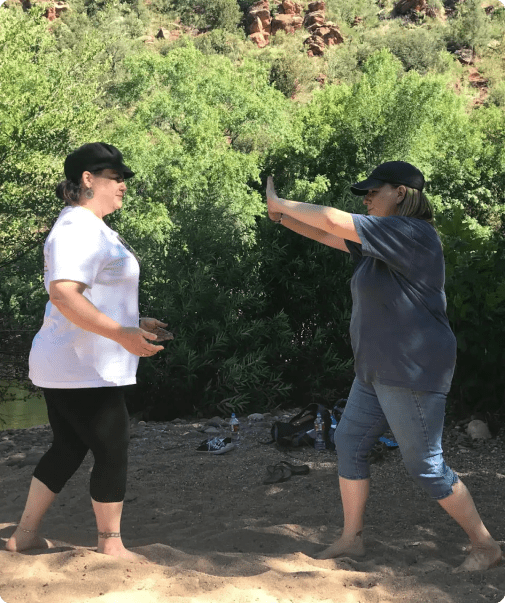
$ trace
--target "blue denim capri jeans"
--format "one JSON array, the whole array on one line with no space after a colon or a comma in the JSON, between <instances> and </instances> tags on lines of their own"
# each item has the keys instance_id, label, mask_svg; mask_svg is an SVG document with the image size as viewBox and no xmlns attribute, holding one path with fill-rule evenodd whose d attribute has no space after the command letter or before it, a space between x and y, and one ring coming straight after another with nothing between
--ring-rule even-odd
<instances>
[{"instance_id":1,"label":"blue denim capri jeans","mask_svg":"<svg viewBox=\"0 0 505 603\"><path fill-rule=\"evenodd\" d=\"M367 479L370 475L369 464L366 456L378 439L389 427L398 442L402 457L408 471L433 499L443 499L453 493L452 485L458 481L457 475L445 464L442 454L442 437L447 394L439 392L418 391L406 388L386 385L375 382L365 383L355 378L344 411L335 433L335 441L338 458L338 472L340 477L351 480Z\"/></svg>"}]
</instances>

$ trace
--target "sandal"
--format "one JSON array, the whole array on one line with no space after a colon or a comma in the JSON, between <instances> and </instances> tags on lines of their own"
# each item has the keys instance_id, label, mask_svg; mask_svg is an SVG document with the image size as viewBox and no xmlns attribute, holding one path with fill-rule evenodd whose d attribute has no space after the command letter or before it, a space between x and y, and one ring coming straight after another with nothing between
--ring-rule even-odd
<instances>
[{"instance_id":1,"label":"sandal","mask_svg":"<svg viewBox=\"0 0 505 603\"><path fill-rule=\"evenodd\" d=\"M263 484L273 484L287 481L292 476L292 471L288 467L284 466L279 463L278 465L272 466L267 467L267 471L268 475L263 482Z\"/></svg>"},{"instance_id":2,"label":"sandal","mask_svg":"<svg viewBox=\"0 0 505 603\"><path fill-rule=\"evenodd\" d=\"M308 465L294 465L286 461L280 461L279 465L280 464L283 464L287 466L290 470L293 475L305 475L309 473L310 469Z\"/></svg>"}]
</instances>

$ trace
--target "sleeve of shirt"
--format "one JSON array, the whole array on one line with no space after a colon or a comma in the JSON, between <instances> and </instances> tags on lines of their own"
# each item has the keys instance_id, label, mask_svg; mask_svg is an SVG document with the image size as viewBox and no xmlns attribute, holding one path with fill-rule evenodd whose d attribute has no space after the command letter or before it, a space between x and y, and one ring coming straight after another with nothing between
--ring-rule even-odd
<instances>
[{"instance_id":1,"label":"sleeve of shirt","mask_svg":"<svg viewBox=\"0 0 505 603\"><path fill-rule=\"evenodd\" d=\"M349 251L352 260L356 263L360 261L363 256L361 249L362 245L353 241L348 240L344 238L344 241Z\"/></svg>"},{"instance_id":2,"label":"sleeve of shirt","mask_svg":"<svg viewBox=\"0 0 505 603\"><path fill-rule=\"evenodd\" d=\"M101 270L105 261L105 240L99 228L84 228L80 225L69 223L62 225L48 243L45 251L48 270L49 282L62 279L80 282L91 288L95 281L97 275Z\"/></svg>"},{"instance_id":3,"label":"sleeve of shirt","mask_svg":"<svg viewBox=\"0 0 505 603\"><path fill-rule=\"evenodd\" d=\"M369 216L358 214L352 214L353 221L357 232L361 240L361 252L363 256L368 256L383 261L394 270L406 275L410 272L414 259L417 246L409 218L395 216L383 217Z\"/></svg>"}]
</instances>

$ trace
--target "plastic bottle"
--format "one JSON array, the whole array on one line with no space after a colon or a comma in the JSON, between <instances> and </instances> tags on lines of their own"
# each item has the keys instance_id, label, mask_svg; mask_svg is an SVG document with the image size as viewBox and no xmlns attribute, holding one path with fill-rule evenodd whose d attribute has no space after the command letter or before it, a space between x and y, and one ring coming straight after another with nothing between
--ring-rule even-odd
<instances>
[{"instance_id":1,"label":"plastic bottle","mask_svg":"<svg viewBox=\"0 0 505 603\"><path fill-rule=\"evenodd\" d=\"M326 447L323 430L324 430L324 424L320 413L318 413L316 419L314 423L315 437L314 447L317 452L325 451Z\"/></svg>"},{"instance_id":2,"label":"plastic bottle","mask_svg":"<svg viewBox=\"0 0 505 603\"><path fill-rule=\"evenodd\" d=\"M240 446L240 423L234 412L232 413L230 422L231 436L232 442L236 446Z\"/></svg>"}]
</instances>

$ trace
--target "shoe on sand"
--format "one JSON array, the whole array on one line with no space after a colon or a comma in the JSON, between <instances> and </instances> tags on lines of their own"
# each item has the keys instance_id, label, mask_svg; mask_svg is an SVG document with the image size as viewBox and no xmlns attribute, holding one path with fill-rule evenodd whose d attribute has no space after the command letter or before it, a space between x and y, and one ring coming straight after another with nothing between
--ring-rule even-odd
<instances>
[{"instance_id":1,"label":"shoe on sand","mask_svg":"<svg viewBox=\"0 0 505 603\"><path fill-rule=\"evenodd\" d=\"M205 440L198 446L197 450L203 452L209 453L214 455L223 454L235 448L235 445L231 442L231 438L220 438L216 437L209 440Z\"/></svg>"}]
</instances>

